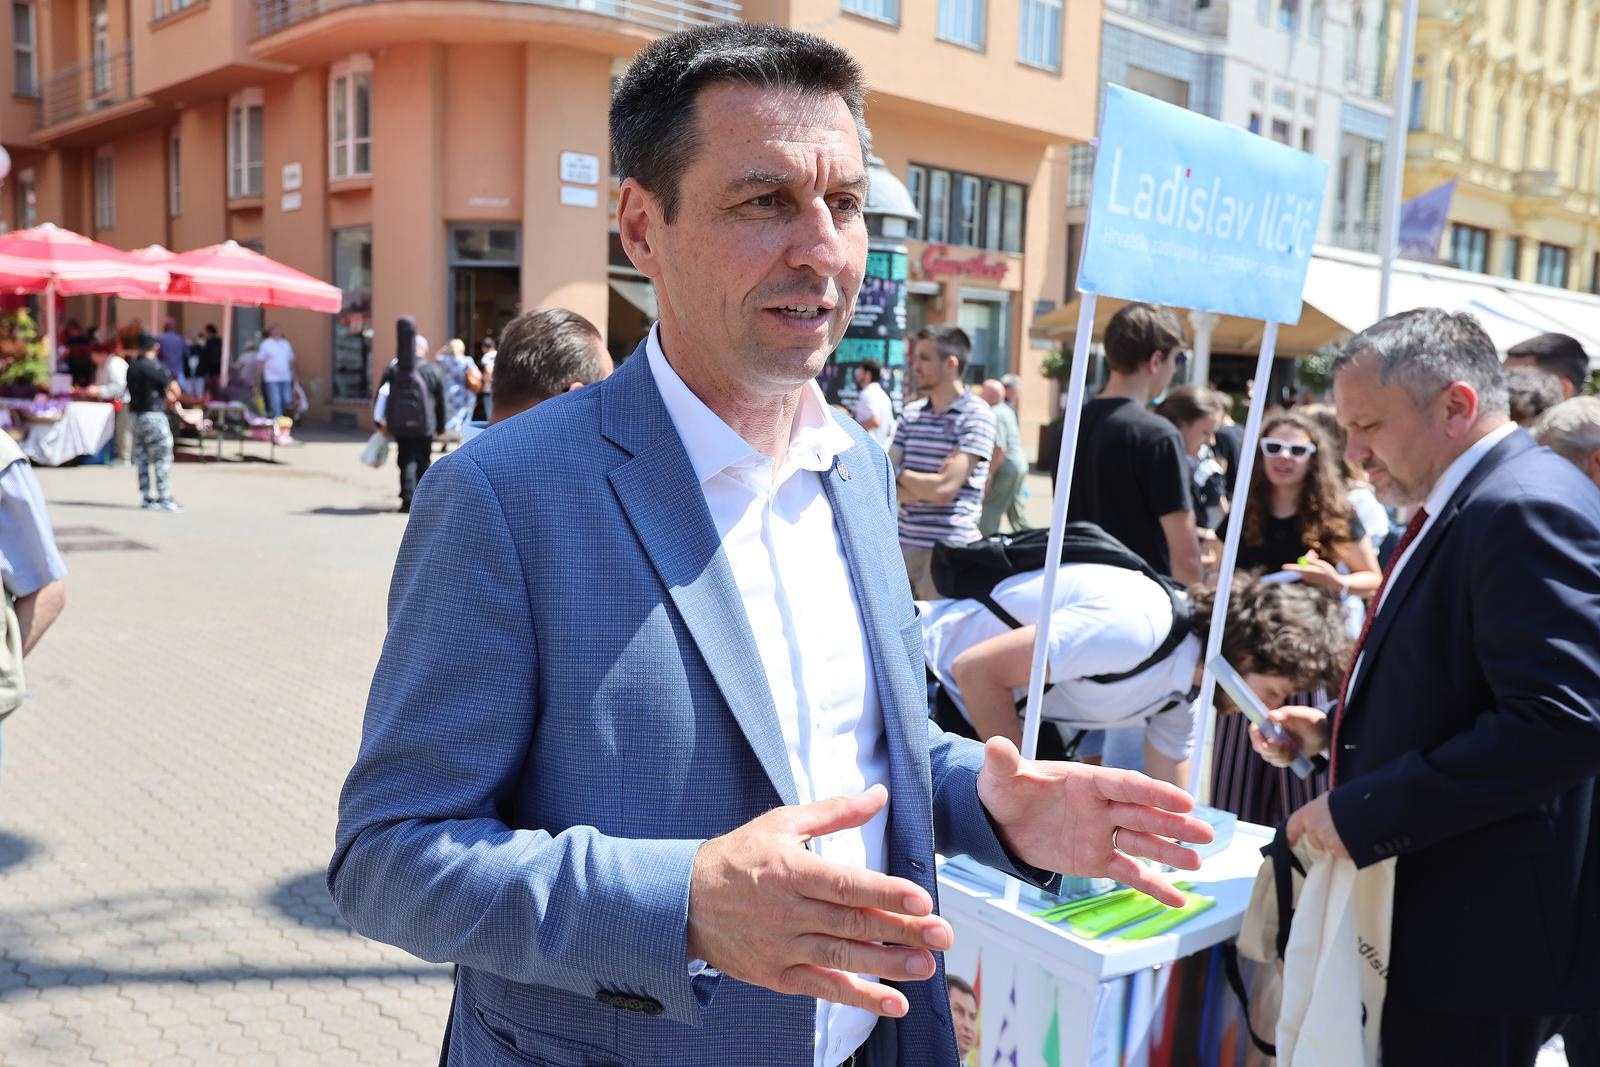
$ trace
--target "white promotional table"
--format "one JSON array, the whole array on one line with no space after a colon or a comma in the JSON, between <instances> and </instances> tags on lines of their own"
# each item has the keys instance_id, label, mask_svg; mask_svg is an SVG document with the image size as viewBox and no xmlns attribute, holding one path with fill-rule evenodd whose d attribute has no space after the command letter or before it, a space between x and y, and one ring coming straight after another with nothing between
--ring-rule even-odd
<instances>
[{"instance_id":1,"label":"white promotional table","mask_svg":"<svg viewBox=\"0 0 1600 1067\"><path fill-rule=\"evenodd\" d=\"M1194 891L1216 899L1216 905L1164 935L1141 941L1088 940L1031 916L1054 901L1025 886L1016 904L1006 902L1003 877L964 860L941 862L939 882L941 910L956 931L956 944L946 955L946 970L979 987L979 1043L963 1064L1053 1067L1153 1067L1218 1063L1219 1049L1237 1044L1237 1037L1218 1015L1231 1013L1231 994L1224 981L1202 979L1203 997L1190 994L1181 1009L1171 986L1174 963L1204 952L1237 935L1262 858L1259 850L1272 839L1272 829L1239 822L1227 848L1205 859L1199 871L1172 877L1194 883ZM1201 957L1195 965L1210 968L1213 962Z\"/></svg>"}]
</instances>

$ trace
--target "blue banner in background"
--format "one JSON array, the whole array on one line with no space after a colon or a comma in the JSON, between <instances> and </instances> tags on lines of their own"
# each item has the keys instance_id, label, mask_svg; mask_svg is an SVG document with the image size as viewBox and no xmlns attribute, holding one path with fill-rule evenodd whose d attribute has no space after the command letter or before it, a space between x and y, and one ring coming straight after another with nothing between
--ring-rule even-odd
<instances>
[{"instance_id":1,"label":"blue banner in background","mask_svg":"<svg viewBox=\"0 0 1600 1067\"><path fill-rule=\"evenodd\" d=\"M1443 239L1457 180L1452 179L1444 184L1403 203L1399 215L1398 254L1407 258L1438 263Z\"/></svg>"},{"instance_id":2,"label":"blue banner in background","mask_svg":"<svg viewBox=\"0 0 1600 1067\"><path fill-rule=\"evenodd\" d=\"M1237 128L1115 85L1107 87L1095 170L1085 255L1077 286L1084 292L1290 324L1300 321L1304 284L1321 213L1329 166L1323 160Z\"/></svg>"}]
</instances>

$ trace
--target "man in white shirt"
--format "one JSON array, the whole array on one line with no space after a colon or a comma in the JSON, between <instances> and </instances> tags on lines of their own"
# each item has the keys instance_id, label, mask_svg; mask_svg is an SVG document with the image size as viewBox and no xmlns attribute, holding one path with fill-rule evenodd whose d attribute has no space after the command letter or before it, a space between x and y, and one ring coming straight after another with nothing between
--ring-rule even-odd
<instances>
[{"instance_id":1,"label":"man in white shirt","mask_svg":"<svg viewBox=\"0 0 1600 1067\"><path fill-rule=\"evenodd\" d=\"M1022 760L1010 743L957 740L929 725L917 627L906 581L883 565L897 551L888 456L833 417L815 380L849 323L867 262L864 90L858 65L834 44L780 27L738 23L679 32L645 47L618 83L610 106L620 244L658 293L662 316L641 348L605 381L553 398L445 456L422 484L394 578L388 639L374 681L360 753L341 798L338 842L328 881L342 914L363 933L460 966L446 1056L454 1064L582 1061L806 1067L954 1067L956 1047L940 956L954 935L935 911L935 845L1047 885L1059 866L1125 879L1171 903L1183 899L1133 855L1192 868L1199 859L1170 839L1209 840L1183 791L1126 772ZM471 613L493 623L469 633L441 633L434 620Z\"/></svg>"},{"instance_id":2,"label":"man in white shirt","mask_svg":"<svg viewBox=\"0 0 1600 1067\"><path fill-rule=\"evenodd\" d=\"M891 399L881 383L883 369L878 361L868 359L857 365L852 374L859 392L854 411L855 419L871 438L887 451L894 436L895 421Z\"/></svg>"},{"instance_id":3,"label":"man in white shirt","mask_svg":"<svg viewBox=\"0 0 1600 1067\"><path fill-rule=\"evenodd\" d=\"M269 326L268 336L260 342L256 358L259 369L263 398L269 415L275 419L293 410L293 383L295 379L295 353L278 325Z\"/></svg>"}]
</instances>

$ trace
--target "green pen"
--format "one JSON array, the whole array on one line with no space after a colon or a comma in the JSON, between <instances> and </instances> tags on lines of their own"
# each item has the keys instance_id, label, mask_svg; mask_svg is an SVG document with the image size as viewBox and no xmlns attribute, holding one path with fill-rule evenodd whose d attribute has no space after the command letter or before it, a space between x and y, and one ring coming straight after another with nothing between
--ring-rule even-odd
<instances>
[{"instance_id":1,"label":"green pen","mask_svg":"<svg viewBox=\"0 0 1600 1067\"><path fill-rule=\"evenodd\" d=\"M1159 914L1115 935L1111 940L1126 941L1135 941L1147 939L1165 933L1196 915L1205 912L1216 904L1215 898L1196 894L1189 894L1187 901L1182 907L1167 910L1165 914Z\"/></svg>"},{"instance_id":2,"label":"green pen","mask_svg":"<svg viewBox=\"0 0 1600 1067\"><path fill-rule=\"evenodd\" d=\"M1166 909L1162 903L1141 895L1071 918L1068 924L1073 933L1086 938L1095 938L1111 931L1148 918Z\"/></svg>"}]
</instances>

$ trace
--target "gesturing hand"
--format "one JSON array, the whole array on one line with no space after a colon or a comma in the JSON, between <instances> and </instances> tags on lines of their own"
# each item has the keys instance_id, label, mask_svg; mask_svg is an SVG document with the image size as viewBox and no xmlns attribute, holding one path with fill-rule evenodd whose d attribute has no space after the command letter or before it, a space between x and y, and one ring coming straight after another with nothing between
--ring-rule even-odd
<instances>
[{"instance_id":1,"label":"gesturing hand","mask_svg":"<svg viewBox=\"0 0 1600 1067\"><path fill-rule=\"evenodd\" d=\"M1186 791L1135 772L1053 761L1024 761L1011 741L992 737L986 744L984 765L978 779L978 794L1008 848L1030 866L1077 876L1114 878L1172 906L1182 906L1185 896L1131 857L1147 857L1177 868L1196 870L1200 863L1197 853L1169 839L1208 843L1214 835L1208 823L1188 815L1195 803Z\"/></svg>"},{"instance_id":2,"label":"gesturing hand","mask_svg":"<svg viewBox=\"0 0 1600 1067\"><path fill-rule=\"evenodd\" d=\"M899 981L928 979L935 971L931 950L944 950L954 943L949 925L933 913L928 892L910 881L823 860L804 848L808 840L865 824L885 806L889 793L880 785L862 794L775 809L723 836L708 841L698 850L692 869L689 905L688 952L731 977L782 993L806 995L898 1018L909 1010L908 1000L896 989L858 977L863 973Z\"/></svg>"}]
</instances>

